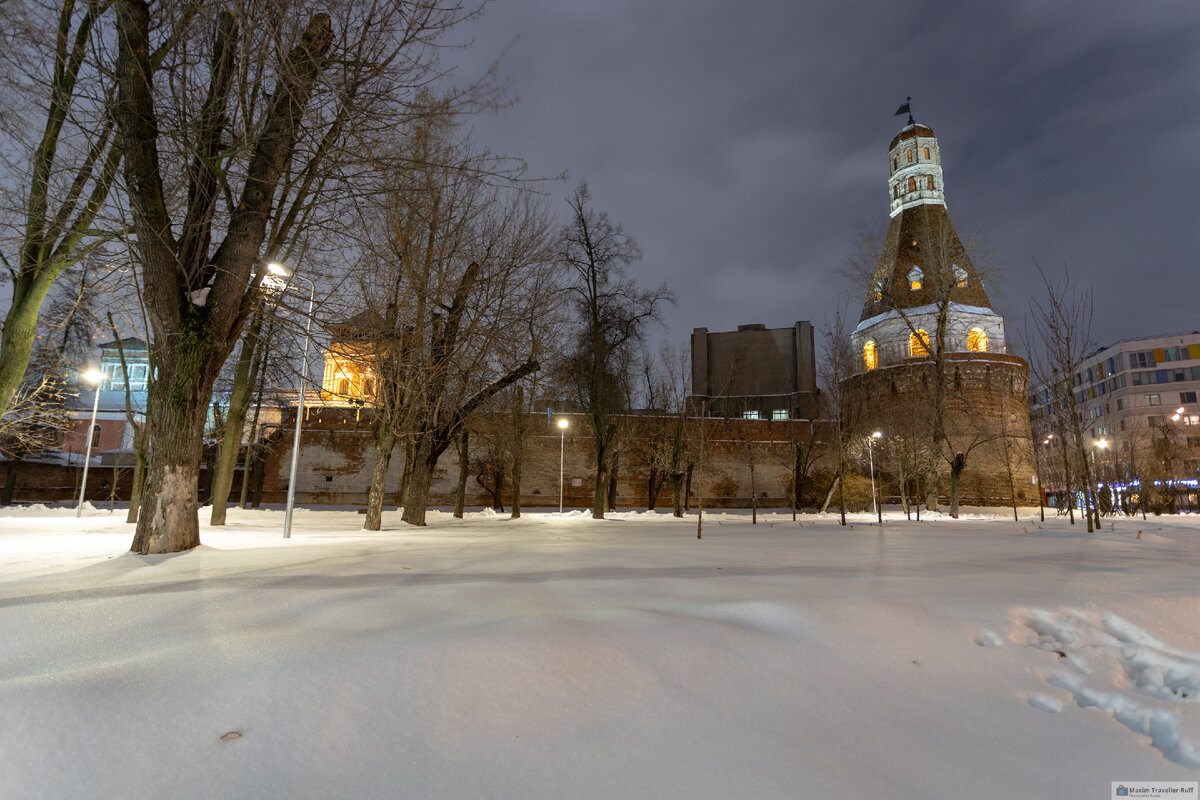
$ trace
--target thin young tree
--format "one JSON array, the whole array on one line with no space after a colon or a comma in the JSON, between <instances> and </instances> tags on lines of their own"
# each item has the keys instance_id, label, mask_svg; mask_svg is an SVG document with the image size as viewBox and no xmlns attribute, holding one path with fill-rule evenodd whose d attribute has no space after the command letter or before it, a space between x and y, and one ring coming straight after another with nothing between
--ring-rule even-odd
<instances>
[{"instance_id":1,"label":"thin young tree","mask_svg":"<svg viewBox=\"0 0 1200 800\"><path fill-rule=\"evenodd\" d=\"M561 231L557 259L564 269L575 322L574 345L564 364L564 373L586 415L596 450L596 478L592 512L595 519L602 519L609 506L619 433L618 416L624 410L630 376L628 370L649 323L656 320L663 304L674 300L665 284L649 291L639 288L627 269L642 256L636 242L607 214L592 207L587 184L581 181L569 200L570 220Z\"/></svg>"},{"instance_id":2,"label":"thin young tree","mask_svg":"<svg viewBox=\"0 0 1200 800\"><path fill-rule=\"evenodd\" d=\"M1030 345L1031 368L1041 384L1051 391L1050 409L1055 421L1062 454L1065 473L1069 476L1073 466L1081 477L1088 533L1099 523L1094 500L1094 486L1084 433L1081 404L1075 390L1075 376L1094 344L1091 333L1092 307L1091 289L1074 289L1066 270L1062 282L1056 283L1038 266L1045 290L1041 299L1030 299L1030 317L1033 328Z\"/></svg>"}]
</instances>

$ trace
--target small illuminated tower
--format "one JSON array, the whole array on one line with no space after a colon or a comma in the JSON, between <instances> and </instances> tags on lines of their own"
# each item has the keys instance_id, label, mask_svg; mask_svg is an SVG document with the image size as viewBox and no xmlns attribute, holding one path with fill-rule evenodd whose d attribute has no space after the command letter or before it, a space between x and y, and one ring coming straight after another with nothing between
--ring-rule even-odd
<instances>
[{"instance_id":1,"label":"small illuminated tower","mask_svg":"<svg viewBox=\"0 0 1200 800\"><path fill-rule=\"evenodd\" d=\"M960 240L947 211L940 144L931 127L915 122L910 115L907 125L895 135L888 148L889 223L858 324L850 336L857 368L844 384L867 430L877 430L939 451L932 463L944 465L942 475L926 475L922 493L949 495L944 466L954 462L960 501L971 504L1031 503L1035 501L1027 398L1028 364L1007 354L1004 320L992 308L973 261Z\"/></svg>"}]
</instances>

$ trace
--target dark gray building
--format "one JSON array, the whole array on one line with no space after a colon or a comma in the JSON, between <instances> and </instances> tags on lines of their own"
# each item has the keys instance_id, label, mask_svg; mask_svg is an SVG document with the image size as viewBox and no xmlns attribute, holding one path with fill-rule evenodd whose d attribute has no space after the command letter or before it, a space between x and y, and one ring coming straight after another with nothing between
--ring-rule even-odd
<instances>
[{"instance_id":1,"label":"dark gray building","mask_svg":"<svg viewBox=\"0 0 1200 800\"><path fill-rule=\"evenodd\" d=\"M692 335L692 411L699 415L702 403L705 415L759 419L813 419L817 417L818 402L813 329L810 322L798 321L793 327L769 329L761 324L740 325L737 331L712 333L705 328L695 328Z\"/></svg>"}]
</instances>

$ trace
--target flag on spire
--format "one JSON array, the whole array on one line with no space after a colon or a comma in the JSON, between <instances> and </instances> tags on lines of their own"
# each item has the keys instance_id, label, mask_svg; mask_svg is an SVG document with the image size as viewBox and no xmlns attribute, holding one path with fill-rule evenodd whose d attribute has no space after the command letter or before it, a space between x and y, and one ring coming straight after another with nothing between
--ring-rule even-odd
<instances>
[{"instance_id":1,"label":"flag on spire","mask_svg":"<svg viewBox=\"0 0 1200 800\"><path fill-rule=\"evenodd\" d=\"M908 124L914 124L915 120L913 119L910 105L911 101L911 97L907 97L906 102L899 107L895 113L896 116L907 114L909 115Z\"/></svg>"}]
</instances>

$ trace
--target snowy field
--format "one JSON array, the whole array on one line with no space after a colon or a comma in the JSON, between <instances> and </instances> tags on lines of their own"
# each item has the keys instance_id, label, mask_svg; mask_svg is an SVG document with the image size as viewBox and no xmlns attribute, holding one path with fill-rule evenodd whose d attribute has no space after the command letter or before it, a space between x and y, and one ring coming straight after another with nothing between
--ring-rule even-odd
<instances>
[{"instance_id":1,"label":"snowy field","mask_svg":"<svg viewBox=\"0 0 1200 800\"><path fill-rule=\"evenodd\" d=\"M818 517L706 515L703 541L695 538L695 519L632 513L597 522L583 515L529 514L519 522L480 512L461 522L436 511L425 530L405 526L389 511L381 533L365 533L355 512L297 511L292 540L281 539L282 512L232 510L226 529L202 529L202 548L173 556L128 555L133 530L109 512L32 509L0 518L0 798L716 798L1108 798L1112 781L1193 781L1200 777L1200 516L1114 520L1093 536L1059 518L981 516L874 523L864 514L842 529L833 516Z\"/></svg>"}]
</instances>

